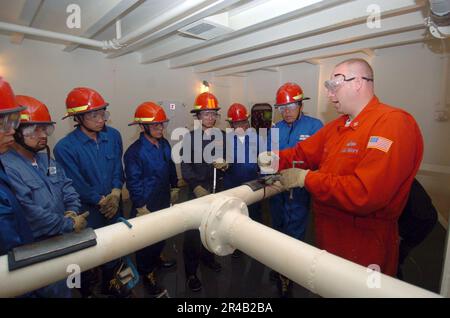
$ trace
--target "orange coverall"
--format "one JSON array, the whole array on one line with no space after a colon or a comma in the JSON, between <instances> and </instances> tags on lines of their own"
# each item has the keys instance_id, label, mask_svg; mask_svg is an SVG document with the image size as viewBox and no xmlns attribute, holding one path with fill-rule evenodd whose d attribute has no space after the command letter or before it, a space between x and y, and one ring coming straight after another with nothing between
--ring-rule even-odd
<instances>
[{"instance_id":1,"label":"orange coverall","mask_svg":"<svg viewBox=\"0 0 450 318\"><path fill-rule=\"evenodd\" d=\"M383 104L374 96L358 116L345 128L348 115L343 115L325 126L314 135L292 148L280 151L280 170L292 167L292 161L303 161L301 168L311 170L305 178L305 187L313 197L313 209L315 213L315 222L316 242L319 248L364 266L374 264L378 265L383 273L394 276L397 271L399 238L397 221L405 205L412 182L419 168L423 153L423 139L419 128L413 117L405 111Z\"/></svg>"}]
</instances>

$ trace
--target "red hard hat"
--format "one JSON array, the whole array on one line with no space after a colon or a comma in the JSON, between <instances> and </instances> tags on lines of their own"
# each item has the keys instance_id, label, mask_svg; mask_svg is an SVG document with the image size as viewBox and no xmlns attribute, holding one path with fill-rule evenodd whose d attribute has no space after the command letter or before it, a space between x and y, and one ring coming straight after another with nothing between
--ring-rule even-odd
<instances>
[{"instance_id":1,"label":"red hard hat","mask_svg":"<svg viewBox=\"0 0 450 318\"><path fill-rule=\"evenodd\" d=\"M66 103L67 113L63 119L71 116L105 108L109 105L98 92L92 89L83 87L73 89L67 96Z\"/></svg>"},{"instance_id":2,"label":"red hard hat","mask_svg":"<svg viewBox=\"0 0 450 318\"><path fill-rule=\"evenodd\" d=\"M302 100L306 100L310 98L304 97L302 88L298 85L297 84L288 82L281 86L278 90L276 96L276 102L275 107L284 105L289 104L301 102Z\"/></svg>"},{"instance_id":3,"label":"red hard hat","mask_svg":"<svg viewBox=\"0 0 450 318\"><path fill-rule=\"evenodd\" d=\"M229 107L227 115L227 120L230 122L236 122L241 121L248 120L249 117L248 112L245 106L236 102Z\"/></svg>"},{"instance_id":4,"label":"red hard hat","mask_svg":"<svg viewBox=\"0 0 450 318\"><path fill-rule=\"evenodd\" d=\"M8 82L4 81L0 76L0 114L5 114L22 111L26 107L22 107L18 105L11 87Z\"/></svg>"},{"instance_id":5,"label":"red hard hat","mask_svg":"<svg viewBox=\"0 0 450 318\"><path fill-rule=\"evenodd\" d=\"M24 123L37 124L35 123L44 124L56 124L52 120L49 112L47 106L38 100L32 97L28 96L17 95L16 100L19 105L27 108L21 112L21 116L20 123Z\"/></svg>"},{"instance_id":6,"label":"red hard hat","mask_svg":"<svg viewBox=\"0 0 450 318\"><path fill-rule=\"evenodd\" d=\"M145 102L138 106L135 112L134 121L128 125L143 124L163 123L169 121L165 113L164 109L160 106L152 102Z\"/></svg>"},{"instance_id":7,"label":"red hard hat","mask_svg":"<svg viewBox=\"0 0 450 318\"><path fill-rule=\"evenodd\" d=\"M212 94L208 92L204 92L197 96L197 97L194 104L193 110L191 110L191 113L197 113L204 110L220 110L218 101L216 97Z\"/></svg>"}]
</instances>

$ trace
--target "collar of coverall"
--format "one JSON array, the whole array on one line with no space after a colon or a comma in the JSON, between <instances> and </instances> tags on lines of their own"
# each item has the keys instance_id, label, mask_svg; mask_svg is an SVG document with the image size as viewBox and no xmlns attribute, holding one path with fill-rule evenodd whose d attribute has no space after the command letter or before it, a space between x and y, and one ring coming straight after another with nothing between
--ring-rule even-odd
<instances>
[{"instance_id":1,"label":"collar of coverall","mask_svg":"<svg viewBox=\"0 0 450 318\"><path fill-rule=\"evenodd\" d=\"M339 131L341 129L350 128L354 130L358 129L364 121L364 120L367 116L367 113L376 108L376 107L379 103L379 102L378 98L374 95L372 99L369 102L358 115L357 117L353 119L353 120L348 127L345 126L347 121L349 117L348 115L342 115L340 118L340 123L338 126Z\"/></svg>"},{"instance_id":2,"label":"collar of coverall","mask_svg":"<svg viewBox=\"0 0 450 318\"><path fill-rule=\"evenodd\" d=\"M85 144L89 142L94 141L82 131L80 126L76 128L75 133L77 137L81 142ZM98 139L98 140L102 142L104 141L108 141L107 135L103 130L97 133Z\"/></svg>"}]
</instances>

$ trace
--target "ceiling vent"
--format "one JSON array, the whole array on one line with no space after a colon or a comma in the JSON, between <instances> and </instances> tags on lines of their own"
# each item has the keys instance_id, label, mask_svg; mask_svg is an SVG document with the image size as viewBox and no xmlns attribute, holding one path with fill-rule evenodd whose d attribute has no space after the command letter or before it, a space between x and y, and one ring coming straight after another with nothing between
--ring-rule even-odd
<instances>
[{"instance_id":1,"label":"ceiling vent","mask_svg":"<svg viewBox=\"0 0 450 318\"><path fill-rule=\"evenodd\" d=\"M225 34L233 32L234 30L230 28L220 24L204 19L202 19L191 24L178 30L182 34L204 40L209 40Z\"/></svg>"}]
</instances>

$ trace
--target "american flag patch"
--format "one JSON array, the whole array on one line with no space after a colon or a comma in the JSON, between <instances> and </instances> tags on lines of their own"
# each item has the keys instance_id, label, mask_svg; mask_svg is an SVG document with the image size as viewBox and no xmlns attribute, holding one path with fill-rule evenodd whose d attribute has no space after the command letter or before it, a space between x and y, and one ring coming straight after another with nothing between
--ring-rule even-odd
<instances>
[{"instance_id":1,"label":"american flag patch","mask_svg":"<svg viewBox=\"0 0 450 318\"><path fill-rule=\"evenodd\" d=\"M372 148L380 150L387 153L389 150L393 142L393 141L390 140L386 138L378 136L371 136L368 143L367 148Z\"/></svg>"}]
</instances>

